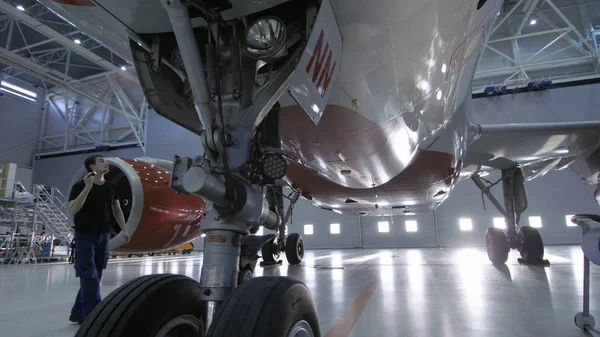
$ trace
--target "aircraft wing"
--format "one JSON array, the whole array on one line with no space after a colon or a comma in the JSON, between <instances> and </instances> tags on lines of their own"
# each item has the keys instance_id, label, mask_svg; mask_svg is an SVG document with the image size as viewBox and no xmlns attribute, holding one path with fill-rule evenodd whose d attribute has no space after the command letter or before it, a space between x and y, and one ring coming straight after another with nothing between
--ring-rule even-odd
<instances>
[{"instance_id":1,"label":"aircraft wing","mask_svg":"<svg viewBox=\"0 0 600 337\"><path fill-rule=\"evenodd\" d=\"M478 135L467 149L464 164L471 169L480 165L485 166L487 170L508 168L517 166L522 167L525 175L526 168L531 170L530 174L537 175L540 170L546 172L551 169L572 168L580 162L585 163L600 146L600 116L597 112L597 94L600 84L588 85L562 85L553 89L487 97L472 98L466 102L468 119L473 124Z\"/></svg>"},{"instance_id":2,"label":"aircraft wing","mask_svg":"<svg viewBox=\"0 0 600 337\"><path fill-rule=\"evenodd\" d=\"M561 159L567 160L572 157L576 157L594 150L600 145L600 121L587 122L539 123L517 124L503 124L479 125L480 137L472 144L467 152L465 163L472 165L481 165L499 169L514 167L516 165L526 165L542 161Z\"/></svg>"}]
</instances>

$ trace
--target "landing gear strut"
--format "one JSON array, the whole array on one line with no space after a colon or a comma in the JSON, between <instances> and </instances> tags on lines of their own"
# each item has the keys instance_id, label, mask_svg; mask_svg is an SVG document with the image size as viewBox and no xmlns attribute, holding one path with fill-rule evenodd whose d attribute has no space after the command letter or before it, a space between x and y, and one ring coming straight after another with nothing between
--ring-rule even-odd
<instances>
[{"instance_id":1,"label":"landing gear strut","mask_svg":"<svg viewBox=\"0 0 600 337\"><path fill-rule=\"evenodd\" d=\"M205 1L159 0L170 20L174 32L144 36L150 51L130 40L131 54L146 98L156 112L200 136L204 154L194 158L174 156L170 187L179 193L196 195L207 200L206 212L201 220L202 232L206 233L200 282L179 276L153 275L134 280L114 291L85 320L78 336L225 336L320 337L318 317L309 291L303 283L284 277L251 278L261 249L264 261L275 261L284 251L290 264L302 263L304 244L299 234L286 234L286 226L291 216L291 210L299 195L297 190L285 215L282 190L288 165L281 147L278 102L283 94L301 95L305 111L310 107L311 113L322 113L326 103L325 89L306 91L304 83L294 77L296 68L307 74L306 65L300 65L300 59L309 57L308 43L316 44L321 30L312 28L328 23L328 48L341 47L341 34L337 31L333 12L328 0L313 2L292 1L273 6L263 18L259 13L226 20L220 12L234 6L227 0ZM276 231L277 235L253 236L260 226ZM194 20L203 19L207 25L192 27L190 13ZM171 67L163 60L175 58ZM316 19L314 13L318 2L319 7Z\"/></svg>"},{"instance_id":2,"label":"landing gear strut","mask_svg":"<svg viewBox=\"0 0 600 337\"><path fill-rule=\"evenodd\" d=\"M544 248L542 239L537 229L529 226L519 226L521 215L527 208L527 202L523 176L521 170L516 168L502 170L502 183L504 199L504 207L500 204L490 191L490 188L500 181L486 186L478 176L471 177L480 190L486 195L498 211L504 216L506 227L506 232L501 229L493 227L489 228L486 232L486 246L488 257L493 264L502 264L506 263L510 249L515 249L519 251L521 256L518 261L525 264L549 264L549 260L544 260Z\"/></svg>"}]
</instances>

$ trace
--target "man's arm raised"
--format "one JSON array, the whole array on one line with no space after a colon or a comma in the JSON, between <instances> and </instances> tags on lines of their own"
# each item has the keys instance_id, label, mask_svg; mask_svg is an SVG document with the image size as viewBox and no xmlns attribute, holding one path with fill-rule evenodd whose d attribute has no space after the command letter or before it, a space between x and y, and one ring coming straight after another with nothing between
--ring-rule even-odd
<instances>
[{"instance_id":1,"label":"man's arm raised","mask_svg":"<svg viewBox=\"0 0 600 337\"><path fill-rule=\"evenodd\" d=\"M86 175L84 179L85 185L77 197L69 202L69 210L73 216L81 210L90 191L93 185L93 180L94 178L91 172Z\"/></svg>"}]
</instances>

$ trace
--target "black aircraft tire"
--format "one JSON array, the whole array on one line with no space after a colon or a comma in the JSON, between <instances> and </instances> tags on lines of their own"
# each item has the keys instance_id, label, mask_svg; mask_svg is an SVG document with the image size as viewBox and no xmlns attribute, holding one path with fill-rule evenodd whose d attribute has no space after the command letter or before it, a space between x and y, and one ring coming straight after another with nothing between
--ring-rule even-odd
<instances>
[{"instance_id":1,"label":"black aircraft tire","mask_svg":"<svg viewBox=\"0 0 600 337\"><path fill-rule=\"evenodd\" d=\"M278 260L279 256L279 254L274 252L275 248L274 250L273 240L270 240L270 241L266 243L262 246L261 251L262 257L264 262L269 263L274 263Z\"/></svg>"},{"instance_id":2,"label":"black aircraft tire","mask_svg":"<svg viewBox=\"0 0 600 337\"><path fill-rule=\"evenodd\" d=\"M492 227L486 231L486 247L489 260L494 264L502 264L506 263L510 249L505 233L500 229Z\"/></svg>"},{"instance_id":3,"label":"black aircraft tire","mask_svg":"<svg viewBox=\"0 0 600 337\"><path fill-rule=\"evenodd\" d=\"M178 336L201 336L198 331L204 331L202 320L202 305L199 299L201 297L199 283L185 276L168 274L142 276L129 282L116 289L97 306L84 321L74 337L101 337L156 336L167 335L167 331Z\"/></svg>"},{"instance_id":4,"label":"black aircraft tire","mask_svg":"<svg viewBox=\"0 0 600 337\"><path fill-rule=\"evenodd\" d=\"M301 263L303 259L304 255L304 245L302 236L296 233L292 233L287 237L285 251L288 262L292 265L296 265Z\"/></svg>"},{"instance_id":5,"label":"black aircraft tire","mask_svg":"<svg viewBox=\"0 0 600 337\"><path fill-rule=\"evenodd\" d=\"M253 278L253 272L251 269L247 268L244 268L240 270L238 276L238 286L248 281Z\"/></svg>"},{"instance_id":6,"label":"black aircraft tire","mask_svg":"<svg viewBox=\"0 0 600 337\"><path fill-rule=\"evenodd\" d=\"M233 336L240 337L283 337L299 335L321 337L317 312L309 290L302 282L293 279L284 277L261 277L249 280L234 290L225 302L221 306L213 318L213 322L207 334L211 337ZM310 329L310 333L305 334L297 332L302 328Z\"/></svg>"},{"instance_id":7,"label":"black aircraft tire","mask_svg":"<svg viewBox=\"0 0 600 337\"><path fill-rule=\"evenodd\" d=\"M519 238L521 241L521 246L520 250L521 256L525 261L534 262L543 260L544 254L544 248L543 241L539 232L537 229L529 226L524 226L520 228L519 234Z\"/></svg>"}]
</instances>

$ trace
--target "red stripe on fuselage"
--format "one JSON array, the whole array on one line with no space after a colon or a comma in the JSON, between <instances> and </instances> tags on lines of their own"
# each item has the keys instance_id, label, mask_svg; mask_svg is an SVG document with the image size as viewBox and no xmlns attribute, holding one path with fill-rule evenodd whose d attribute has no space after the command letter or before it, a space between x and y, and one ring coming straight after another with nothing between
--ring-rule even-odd
<instances>
[{"instance_id":1,"label":"red stripe on fuselage","mask_svg":"<svg viewBox=\"0 0 600 337\"><path fill-rule=\"evenodd\" d=\"M53 2L65 5L82 6L95 6L95 5L92 1L88 0L52 0Z\"/></svg>"},{"instance_id":2,"label":"red stripe on fuselage","mask_svg":"<svg viewBox=\"0 0 600 337\"><path fill-rule=\"evenodd\" d=\"M356 201L361 206L373 205L384 202L389 203L389 206L397 206L415 204L434 204L438 201L432 197L441 190L448 191L451 185L456 182L455 177L455 157L449 154L433 151L425 151L417 155L414 162L398 175L388 182L373 189L360 189L348 188L334 183L311 170L293 162L288 166L287 177L295 188L300 189L305 196L314 198L327 205L336 204L343 204L347 197Z\"/></svg>"},{"instance_id":3,"label":"red stripe on fuselage","mask_svg":"<svg viewBox=\"0 0 600 337\"><path fill-rule=\"evenodd\" d=\"M328 105L319 124L316 127L298 106L282 106L280 124L284 149L291 159L288 164L287 179L307 197L311 197L326 206L343 205L342 208L369 208L378 204L393 206L412 205L411 209L429 209L444 197L432 197L442 191L447 192L456 181L457 173L462 164L453 155L445 152L417 150L410 164L396 160L397 150L393 147L408 148L417 147L409 138L396 138L394 142L390 140L394 134L413 131L424 116L413 117L408 113L378 124L373 122L358 112L342 106ZM344 186L337 180L339 169L345 167L367 178L364 183ZM373 188L369 188L373 183L383 181L380 172L386 173L390 180ZM336 152L342 153L347 160L341 161ZM356 204L344 204L347 198L354 200ZM346 179L357 179L353 176Z\"/></svg>"}]
</instances>

